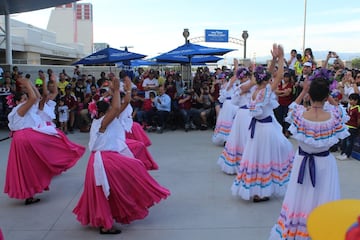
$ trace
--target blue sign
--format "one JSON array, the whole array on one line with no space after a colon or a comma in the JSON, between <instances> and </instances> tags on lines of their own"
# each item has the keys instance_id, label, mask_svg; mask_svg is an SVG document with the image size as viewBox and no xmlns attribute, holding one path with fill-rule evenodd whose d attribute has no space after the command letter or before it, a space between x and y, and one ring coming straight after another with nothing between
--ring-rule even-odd
<instances>
[{"instance_id":1,"label":"blue sign","mask_svg":"<svg viewBox=\"0 0 360 240\"><path fill-rule=\"evenodd\" d=\"M226 30L212 30L206 29L205 32L205 42L228 42L229 35L228 32L230 31Z\"/></svg>"}]
</instances>

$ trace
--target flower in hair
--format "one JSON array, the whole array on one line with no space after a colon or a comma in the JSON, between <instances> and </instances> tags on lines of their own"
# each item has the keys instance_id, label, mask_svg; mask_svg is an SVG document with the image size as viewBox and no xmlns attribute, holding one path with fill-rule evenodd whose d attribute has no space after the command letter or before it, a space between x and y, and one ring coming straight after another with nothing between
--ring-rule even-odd
<instances>
[{"instance_id":1,"label":"flower in hair","mask_svg":"<svg viewBox=\"0 0 360 240\"><path fill-rule=\"evenodd\" d=\"M13 108L15 106L14 101L14 94L11 94L7 96L6 97L7 102L5 103L10 107L8 108Z\"/></svg>"},{"instance_id":2,"label":"flower in hair","mask_svg":"<svg viewBox=\"0 0 360 240\"><path fill-rule=\"evenodd\" d=\"M237 79L241 79L250 74L249 70L246 68L241 68L237 70L236 75Z\"/></svg>"},{"instance_id":3,"label":"flower in hair","mask_svg":"<svg viewBox=\"0 0 360 240\"><path fill-rule=\"evenodd\" d=\"M315 70L313 74L309 77L310 82L311 81L318 78L322 78L329 81L329 84L333 78L331 70L329 70L325 68L323 68Z\"/></svg>"},{"instance_id":4,"label":"flower in hair","mask_svg":"<svg viewBox=\"0 0 360 240\"><path fill-rule=\"evenodd\" d=\"M93 100L93 101L89 103L88 108L89 113L91 114L91 118L97 117L98 115L98 111L96 103L97 102Z\"/></svg>"},{"instance_id":5,"label":"flower in hair","mask_svg":"<svg viewBox=\"0 0 360 240\"><path fill-rule=\"evenodd\" d=\"M254 75L256 79L257 84L258 83L261 83L263 81L268 80L269 77L267 71L266 73L266 69L262 66L260 65L255 68Z\"/></svg>"},{"instance_id":6,"label":"flower in hair","mask_svg":"<svg viewBox=\"0 0 360 240\"><path fill-rule=\"evenodd\" d=\"M309 78L310 82L311 81L315 79L323 79L327 81L329 85L331 91L337 88L337 83L335 79L334 78L332 71L325 68L321 68L316 70L315 71Z\"/></svg>"}]
</instances>

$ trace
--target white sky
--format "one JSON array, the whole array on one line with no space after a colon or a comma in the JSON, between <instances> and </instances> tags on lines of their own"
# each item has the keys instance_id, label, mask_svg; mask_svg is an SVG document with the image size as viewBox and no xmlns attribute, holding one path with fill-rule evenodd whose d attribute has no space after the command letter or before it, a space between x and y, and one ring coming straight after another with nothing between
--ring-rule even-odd
<instances>
[{"instance_id":1,"label":"white sky","mask_svg":"<svg viewBox=\"0 0 360 240\"><path fill-rule=\"evenodd\" d=\"M293 0L249 1L230 0L224 1L198 0L175 0L171 1L159 0L136 0L132 1L116 0L93 0L91 1L79 1L93 4L94 23L94 42L107 42L111 47L118 48L122 46L134 46L128 50L152 57L171 50L185 42L182 33L184 28L188 28L190 32L190 38L204 36L205 29L218 29L229 30L229 36L241 39L242 30L247 30L249 34L247 45L247 58L253 58L269 55L271 47L274 42L282 44L287 52L294 48L301 52L303 45L303 39L305 8L307 2L305 48L310 47L315 51L360 52L360 0ZM51 9L13 15L12 18L46 29ZM229 58L243 56L243 46L227 43L198 43L209 46L240 49L225 56Z\"/></svg>"}]
</instances>

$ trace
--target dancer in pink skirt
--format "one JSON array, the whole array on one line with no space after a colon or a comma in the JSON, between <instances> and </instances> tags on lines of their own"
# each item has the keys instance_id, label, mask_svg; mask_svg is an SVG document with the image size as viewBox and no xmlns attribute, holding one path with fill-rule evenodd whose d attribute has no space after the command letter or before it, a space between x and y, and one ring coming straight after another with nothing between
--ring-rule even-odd
<instances>
[{"instance_id":1,"label":"dancer in pink skirt","mask_svg":"<svg viewBox=\"0 0 360 240\"><path fill-rule=\"evenodd\" d=\"M133 139L127 139L125 133L131 132L134 127L134 122L132 116L133 109L130 104L129 105L130 100L129 96L121 92L120 96L124 96L121 99L121 112L118 118L120 124L120 128L118 132L122 140L126 143L130 150L132 154L127 156L132 158L134 157L137 159L142 161L147 170L157 170L158 166L151 155L146 146L141 140ZM140 127L141 131L145 134L144 130Z\"/></svg>"},{"instance_id":2,"label":"dancer in pink skirt","mask_svg":"<svg viewBox=\"0 0 360 240\"><path fill-rule=\"evenodd\" d=\"M25 90L27 94L18 92L8 101L9 105L16 105L8 115L9 124L9 128L12 132L12 140L9 153L4 190L11 198L24 199L26 205L38 202L41 200L33 197L36 193L40 193L44 190L48 190L52 178L75 165L85 151L84 147L69 141L69 140L52 128L44 127L43 121L38 113L38 101L40 95L35 87L31 84L29 80L23 78L18 80Z\"/></svg>"},{"instance_id":3,"label":"dancer in pink skirt","mask_svg":"<svg viewBox=\"0 0 360 240\"><path fill-rule=\"evenodd\" d=\"M151 141L144 130L143 130L142 126L138 123L137 122L133 122L131 129L129 132L126 132L126 139L132 139L140 141L147 147L151 145L152 144Z\"/></svg>"},{"instance_id":4,"label":"dancer in pink skirt","mask_svg":"<svg viewBox=\"0 0 360 240\"><path fill-rule=\"evenodd\" d=\"M89 146L91 153L88 164L85 179L84 190L80 199L73 211L77 216L78 221L85 225L89 225L100 228L100 234L119 234L121 231L113 227L114 220L120 223L127 224L135 220L145 218L149 212L149 208L163 199L167 198L170 194L169 190L161 186L149 175L142 162L137 159L128 157L122 153L128 149L126 144L121 137L119 133L121 122L117 119L121 110L119 86L119 80L114 78L111 86L113 94L112 98L111 107L109 102L103 101L96 102L96 106L91 106L91 111L96 115L91 125ZM131 80L126 76L124 80L126 95L130 94Z\"/></svg>"}]
</instances>

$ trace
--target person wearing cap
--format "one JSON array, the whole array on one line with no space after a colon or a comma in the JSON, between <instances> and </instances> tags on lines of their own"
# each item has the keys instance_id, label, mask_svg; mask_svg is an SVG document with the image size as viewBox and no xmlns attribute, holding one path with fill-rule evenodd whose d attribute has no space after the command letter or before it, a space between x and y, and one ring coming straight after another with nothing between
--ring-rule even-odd
<instances>
[{"instance_id":1,"label":"person wearing cap","mask_svg":"<svg viewBox=\"0 0 360 240\"><path fill-rule=\"evenodd\" d=\"M148 74L148 77L143 81L142 86L145 92L145 99L148 99L150 91L152 91L157 92L159 88L159 83L157 79L155 77L155 70L151 69L150 70Z\"/></svg>"},{"instance_id":2,"label":"person wearing cap","mask_svg":"<svg viewBox=\"0 0 360 240\"><path fill-rule=\"evenodd\" d=\"M298 76L298 81L294 84L295 90L294 94L295 96L293 97L297 98L297 96L301 93L303 84L306 79L312 74L312 62L308 61L308 62L303 63L302 74L299 78Z\"/></svg>"}]
</instances>

